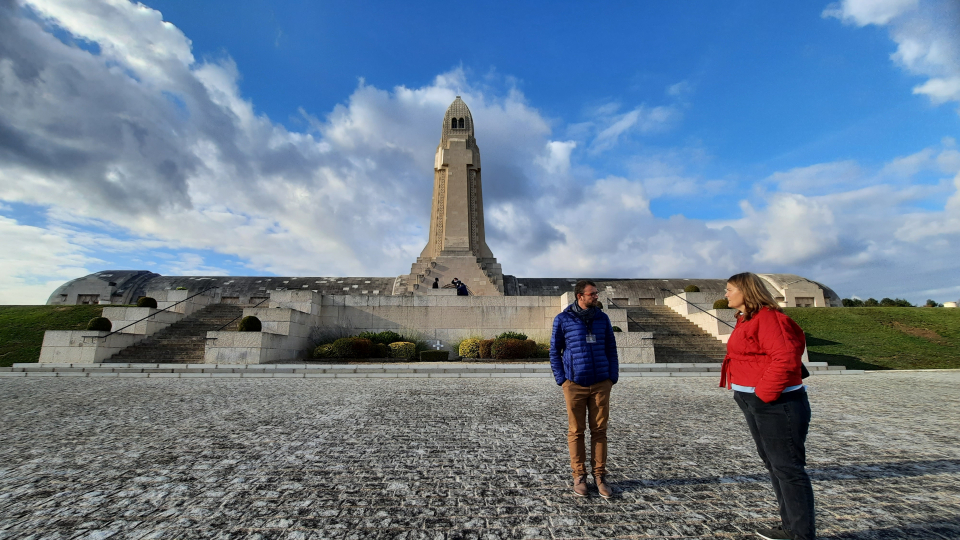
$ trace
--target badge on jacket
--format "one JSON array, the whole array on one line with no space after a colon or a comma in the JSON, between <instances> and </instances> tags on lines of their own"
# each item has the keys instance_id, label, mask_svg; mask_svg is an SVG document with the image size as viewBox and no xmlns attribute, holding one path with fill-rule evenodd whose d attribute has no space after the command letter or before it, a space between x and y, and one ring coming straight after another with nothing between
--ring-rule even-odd
<instances>
[{"instance_id":1,"label":"badge on jacket","mask_svg":"<svg viewBox=\"0 0 960 540\"><path fill-rule=\"evenodd\" d=\"M588 333L586 336L586 342L589 343L596 343L596 337L593 333Z\"/></svg>"}]
</instances>

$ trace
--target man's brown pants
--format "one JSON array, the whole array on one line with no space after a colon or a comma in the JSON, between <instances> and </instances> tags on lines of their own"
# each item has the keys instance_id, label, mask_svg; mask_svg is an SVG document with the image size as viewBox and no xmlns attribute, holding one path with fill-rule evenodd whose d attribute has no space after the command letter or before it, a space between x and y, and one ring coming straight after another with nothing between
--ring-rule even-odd
<instances>
[{"instance_id":1,"label":"man's brown pants","mask_svg":"<svg viewBox=\"0 0 960 540\"><path fill-rule=\"evenodd\" d=\"M568 380L562 385L566 402L568 417L568 446L574 478L587 474L585 467L586 456L585 443L585 428L588 420L591 436L591 453L594 477L604 475L607 453L607 437L606 433L608 421L610 392L613 384L610 379L585 387Z\"/></svg>"}]
</instances>

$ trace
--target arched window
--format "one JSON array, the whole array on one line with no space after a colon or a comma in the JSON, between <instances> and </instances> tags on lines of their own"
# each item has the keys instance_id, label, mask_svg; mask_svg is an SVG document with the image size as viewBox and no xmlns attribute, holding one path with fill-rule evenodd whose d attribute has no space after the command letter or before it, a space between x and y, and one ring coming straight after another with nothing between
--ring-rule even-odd
<instances>
[{"instance_id":1,"label":"arched window","mask_svg":"<svg viewBox=\"0 0 960 540\"><path fill-rule=\"evenodd\" d=\"M451 121L451 127L452 129L456 129L457 127L457 120L456 118L452 118Z\"/></svg>"},{"instance_id":2,"label":"arched window","mask_svg":"<svg viewBox=\"0 0 960 540\"><path fill-rule=\"evenodd\" d=\"M465 119L461 118L459 120L459 128L462 129L464 128L464 120Z\"/></svg>"}]
</instances>

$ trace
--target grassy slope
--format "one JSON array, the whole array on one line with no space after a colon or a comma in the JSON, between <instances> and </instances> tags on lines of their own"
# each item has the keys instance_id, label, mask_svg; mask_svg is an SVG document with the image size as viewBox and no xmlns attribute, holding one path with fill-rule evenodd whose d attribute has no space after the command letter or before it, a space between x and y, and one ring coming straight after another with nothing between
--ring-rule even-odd
<instances>
[{"instance_id":1,"label":"grassy slope","mask_svg":"<svg viewBox=\"0 0 960 540\"><path fill-rule=\"evenodd\" d=\"M43 336L45 330L84 330L90 319L99 316L102 312L102 305L82 305L80 306L0 306L0 366L7 367L15 363L38 362Z\"/></svg>"},{"instance_id":2,"label":"grassy slope","mask_svg":"<svg viewBox=\"0 0 960 540\"><path fill-rule=\"evenodd\" d=\"M788 308L784 311L802 327L807 335L810 361L822 361L857 369L903 369L960 368L960 309L928 308L878 308L832 308L828 309Z\"/></svg>"}]
</instances>

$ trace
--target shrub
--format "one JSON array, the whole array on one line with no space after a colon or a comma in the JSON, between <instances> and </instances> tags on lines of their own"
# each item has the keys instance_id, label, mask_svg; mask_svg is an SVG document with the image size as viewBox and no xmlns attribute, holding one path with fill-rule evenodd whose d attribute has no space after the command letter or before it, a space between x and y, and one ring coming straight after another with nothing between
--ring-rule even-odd
<instances>
[{"instance_id":1,"label":"shrub","mask_svg":"<svg viewBox=\"0 0 960 540\"><path fill-rule=\"evenodd\" d=\"M338 339L333 342L332 346L335 356L339 358L369 358L374 356L375 352L375 348L373 342L369 339L357 337L348 337Z\"/></svg>"},{"instance_id":2,"label":"shrub","mask_svg":"<svg viewBox=\"0 0 960 540\"><path fill-rule=\"evenodd\" d=\"M151 297L141 297L137 302L137 307L145 307L150 308L157 309L158 305L156 300Z\"/></svg>"},{"instance_id":3,"label":"shrub","mask_svg":"<svg viewBox=\"0 0 960 540\"><path fill-rule=\"evenodd\" d=\"M399 359L412 359L416 353L416 345L411 342L396 342L389 344L391 351L391 357Z\"/></svg>"},{"instance_id":4,"label":"shrub","mask_svg":"<svg viewBox=\"0 0 960 540\"><path fill-rule=\"evenodd\" d=\"M700 288L698 286L691 284L692 285L688 285L684 288L684 292L689 293L700 292Z\"/></svg>"},{"instance_id":5,"label":"shrub","mask_svg":"<svg viewBox=\"0 0 960 540\"><path fill-rule=\"evenodd\" d=\"M729 304L728 299L725 298L716 300L713 304L713 309L717 310L722 309L729 309Z\"/></svg>"},{"instance_id":6,"label":"shrub","mask_svg":"<svg viewBox=\"0 0 960 540\"><path fill-rule=\"evenodd\" d=\"M550 353L549 344L541 343L536 344L536 349L534 353L534 358L549 358Z\"/></svg>"},{"instance_id":7,"label":"shrub","mask_svg":"<svg viewBox=\"0 0 960 540\"><path fill-rule=\"evenodd\" d=\"M390 348L388 344L380 343L374 343L375 351L375 358L391 358L391 352Z\"/></svg>"},{"instance_id":8,"label":"shrub","mask_svg":"<svg viewBox=\"0 0 960 540\"><path fill-rule=\"evenodd\" d=\"M388 345L391 343L399 342L403 341L403 337L397 333L392 331L383 331L378 333L370 332L361 332L357 337L368 339L374 343Z\"/></svg>"},{"instance_id":9,"label":"shrub","mask_svg":"<svg viewBox=\"0 0 960 540\"><path fill-rule=\"evenodd\" d=\"M480 345L481 339L477 338L467 338L461 342L458 351L460 356L467 358L480 358Z\"/></svg>"},{"instance_id":10,"label":"shrub","mask_svg":"<svg viewBox=\"0 0 960 540\"><path fill-rule=\"evenodd\" d=\"M844 298L842 302L843 307L864 307L865 304L863 300L856 298L852 299Z\"/></svg>"},{"instance_id":11,"label":"shrub","mask_svg":"<svg viewBox=\"0 0 960 540\"><path fill-rule=\"evenodd\" d=\"M335 358L334 350L332 344L324 344L317 347L314 351L313 357L317 358Z\"/></svg>"},{"instance_id":12,"label":"shrub","mask_svg":"<svg viewBox=\"0 0 960 540\"><path fill-rule=\"evenodd\" d=\"M863 303L864 307L877 307L880 305L878 301L873 298L869 298Z\"/></svg>"},{"instance_id":13,"label":"shrub","mask_svg":"<svg viewBox=\"0 0 960 540\"><path fill-rule=\"evenodd\" d=\"M526 342L517 339L508 338L504 339L495 339L491 346L491 352L492 358L500 360L527 358L529 348Z\"/></svg>"},{"instance_id":14,"label":"shrub","mask_svg":"<svg viewBox=\"0 0 960 540\"><path fill-rule=\"evenodd\" d=\"M253 316L246 316L241 319L238 326L238 332L260 332L262 329L262 323L257 317Z\"/></svg>"},{"instance_id":15,"label":"shrub","mask_svg":"<svg viewBox=\"0 0 960 540\"><path fill-rule=\"evenodd\" d=\"M426 350L419 353L419 357L421 361L430 362L441 362L449 360L449 351L441 350Z\"/></svg>"},{"instance_id":16,"label":"shrub","mask_svg":"<svg viewBox=\"0 0 960 540\"><path fill-rule=\"evenodd\" d=\"M104 317L95 317L88 322L86 329L94 331L105 331L109 332L112 328L112 324L110 320Z\"/></svg>"},{"instance_id":17,"label":"shrub","mask_svg":"<svg viewBox=\"0 0 960 540\"><path fill-rule=\"evenodd\" d=\"M479 348L480 358L484 359L488 359L492 358L492 345L494 341L493 339L486 339L480 341Z\"/></svg>"},{"instance_id":18,"label":"shrub","mask_svg":"<svg viewBox=\"0 0 960 540\"><path fill-rule=\"evenodd\" d=\"M497 336L496 335L496 339L516 339L521 341L525 340L529 337L525 334L517 332L513 332L507 331L509 332L504 332Z\"/></svg>"},{"instance_id":19,"label":"shrub","mask_svg":"<svg viewBox=\"0 0 960 540\"><path fill-rule=\"evenodd\" d=\"M622 332L622 329L618 326L613 326L612 329L615 332Z\"/></svg>"},{"instance_id":20,"label":"shrub","mask_svg":"<svg viewBox=\"0 0 960 540\"><path fill-rule=\"evenodd\" d=\"M189 290L185 287L176 287L175 291L176 290Z\"/></svg>"}]
</instances>

